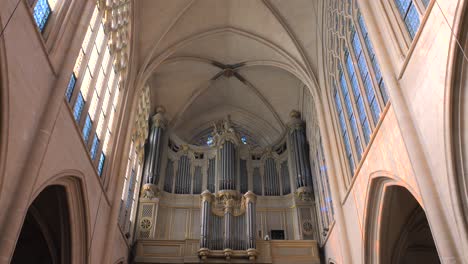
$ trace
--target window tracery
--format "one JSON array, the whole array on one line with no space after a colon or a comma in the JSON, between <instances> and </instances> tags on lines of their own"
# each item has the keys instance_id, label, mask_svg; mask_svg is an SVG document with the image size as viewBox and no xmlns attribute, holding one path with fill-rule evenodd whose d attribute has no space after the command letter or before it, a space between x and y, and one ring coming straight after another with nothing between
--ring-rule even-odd
<instances>
[{"instance_id":1,"label":"window tracery","mask_svg":"<svg viewBox=\"0 0 468 264\"><path fill-rule=\"evenodd\" d=\"M136 119L132 129L132 139L128 156L127 166L122 193L119 217L119 225L124 233L129 233L132 229L136 215L135 209L135 205L138 199L140 184L142 177L144 150L144 145L148 135L148 124L150 103L149 94L149 87L145 86L141 92L137 107ZM105 155L101 156L105 158Z\"/></svg>"},{"instance_id":2,"label":"window tracery","mask_svg":"<svg viewBox=\"0 0 468 264\"><path fill-rule=\"evenodd\" d=\"M372 134L389 99L377 59L371 42L369 38L365 22L360 12L356 1L335 0L329 2L327 16L327 49L329 76L333 101L344 150L351 175L353 175L356 167L362 157L362 153L369 143Z\"/></svg>"},{"instance_id":3,"label":"window tracery","mask_svg":"<svg viewBox=\"0 0 468 264\"><path fill-rule=\"evenodd\" d=\"M65 96L71 107L74 118L81 130L83 139L99 175L105 170L105 161L112 148L112 140L116 117L119 105L121 92L126 76L126 68L128 57L128 45L129 11L130 5L129 1L98 1L91 18L66 89ZM56 1L48 0L49 4Z\"/></svg>"}]
</instances>

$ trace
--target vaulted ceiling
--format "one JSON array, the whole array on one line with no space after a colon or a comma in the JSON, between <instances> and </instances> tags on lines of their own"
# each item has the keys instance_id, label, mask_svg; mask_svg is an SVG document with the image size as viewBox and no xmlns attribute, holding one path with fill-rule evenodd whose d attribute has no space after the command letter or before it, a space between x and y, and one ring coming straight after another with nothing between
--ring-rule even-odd
<instances>
[{"instance_id":1,"label":"vaulted ceiling","mask_svg":"<svg viewBox=\"0 0 468 264\"><path fill-rule=\"evenodd\" d=\"M189 142L195 142L197 137L206 132L213 122L222 119L229 115L233 123L261 145L269 145L277 141L283 133L291 110L300 108L304 92L316 85L320 64L321 0L141 0L136 0L134 4L134 28L133 53L137 67L139 80L150 87L152 106L165 106L171 130L181 138Z\"/></svg>"}]
</instances>

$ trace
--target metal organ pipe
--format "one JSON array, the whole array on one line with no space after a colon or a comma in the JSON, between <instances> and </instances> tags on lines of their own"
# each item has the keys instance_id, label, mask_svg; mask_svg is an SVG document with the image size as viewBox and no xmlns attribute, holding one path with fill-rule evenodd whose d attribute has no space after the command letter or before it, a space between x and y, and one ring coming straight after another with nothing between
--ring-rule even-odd
<instances>
[{"instance_id":1,"label":"metal organ pipe","mask_svg":"<svg viewBox=\"0 0 468 264\"><path fill-rule=\"evenodd\" d=\"M157 185L159 181L160 175L161 165L162 137L165 127L166 122L164 116L163 117L164 109L159 107L156 114L152 117L152 124L148 144L148 151L145 158L144 177L145 184L152 184Z\"/></svg>"}]
</instances>

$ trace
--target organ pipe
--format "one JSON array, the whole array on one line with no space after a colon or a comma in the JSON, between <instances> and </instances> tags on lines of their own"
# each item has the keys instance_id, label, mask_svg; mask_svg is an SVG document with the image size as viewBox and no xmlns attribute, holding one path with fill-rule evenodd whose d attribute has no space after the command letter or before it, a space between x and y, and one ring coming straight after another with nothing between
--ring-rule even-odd
<instances>
[{"instance_id":1,"label":"organ pipe","mask_svg":"<svg viewBox=\"0 0 468 264\"><path fill-rule=\"evenodd\" d=\"M166 121L163 115L164 113L164 108L158 106L157 112L152 119L152 124L149 138L148 143L147 153L145 158L145 162L144 173L145 184L152 184L157 185L159 181L160 175L161 166L162 143L163 134L166 125Z\"/></svg>"},{"instance_id":2,"label":"organ pipe","mask_svg":"<svg viewBox=\"0 0 468 264\"><path fill-rule=\"evenodd\" d=\"M305 133L304 124L300 118L300 114L296 111L291 112L292 119L288 125L290 130L289 134L289 138L292 148L288 151L292 151L292 160L294 171L294 175L296 184L296 188L307 187L312 187L310 167L310 163L307 150L308 150Z\"/></svg>"},{"instance_id":3,"label":"organ pipe","mask_svg":"<svg viewBox=\"0 0 468 264\"><path fill-rule=\"evenodd\" d=\"M235 179L236 152L235 144L230 141L225 141L222 146L220 150L220 161L221 173L220 190L236 190Z\"/></svg>"}]
</instances>

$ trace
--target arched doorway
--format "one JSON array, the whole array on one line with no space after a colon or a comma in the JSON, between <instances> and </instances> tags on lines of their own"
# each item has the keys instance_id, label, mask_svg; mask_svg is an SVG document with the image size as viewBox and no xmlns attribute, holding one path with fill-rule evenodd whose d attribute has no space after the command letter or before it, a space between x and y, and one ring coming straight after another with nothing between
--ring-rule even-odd
<instances>
[{"instance_id":1,"label":"arched doorway","mask_svg":"<svg viewBox=\"0 0 468 264\"><path fill-rule=\"evenodd\" d=\"M53 185L44 189L29 207L19 236L11 263L14 264L28 263L47 264L71 263L71 254L70 217L65 187L58 185Z\"/></svg>"},{"instance_id":2,"label":"arched doorway","mask_svg":"<svg viewBox=\"0 0 468 264\"><path fill-rule=\"evenodd\" d=\"M440 263L439 258L426 215L419 203L407 189L399 186L388 186L382 201L379 236L379 263L386 264L401 264L418 263L433 264Z\"/></svg>"}]
</instances>

